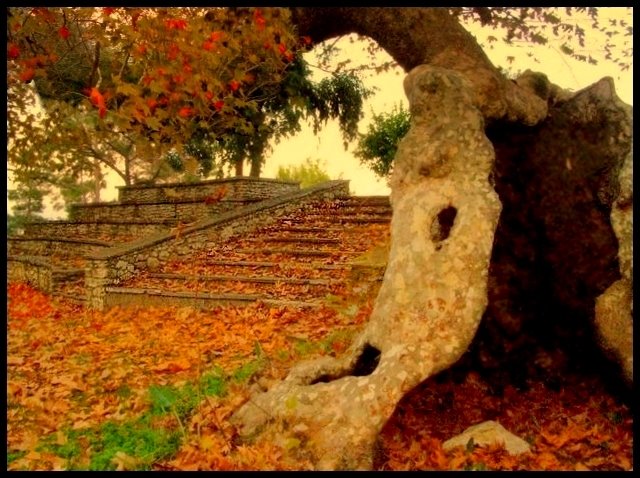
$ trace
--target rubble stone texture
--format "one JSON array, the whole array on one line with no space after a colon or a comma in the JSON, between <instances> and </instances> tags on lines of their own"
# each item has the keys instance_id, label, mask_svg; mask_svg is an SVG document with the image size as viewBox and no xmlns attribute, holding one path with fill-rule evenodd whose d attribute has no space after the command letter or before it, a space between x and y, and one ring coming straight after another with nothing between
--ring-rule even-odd
<instances>
[{"instance_id":1,"label":"rubble stone texture","mask_svg":"<svg viewBox=\"0 0 640 478\"><path fill-rule=\"evenodd\" d=\"M461 75L450 70L423 65L412 70L405 80L405 89L411 105L412 127L399 146L393 175L391 200L394 211L391 227L391 248L385 277L368 325L342 359L325 358L301 364L282 382L266 392L253 397L233 417L243 436L274 430L277 436L303 443L305 453L310 453L318 469L369 469L372 463L373 447L379 432L404 394L428 377L452 365L464 353L474 336L487 302L487 277L494 233L501 209L500 200L488 181L495 153L484 132L485 126L471 87Z\"/></svg>"}]
</instances>

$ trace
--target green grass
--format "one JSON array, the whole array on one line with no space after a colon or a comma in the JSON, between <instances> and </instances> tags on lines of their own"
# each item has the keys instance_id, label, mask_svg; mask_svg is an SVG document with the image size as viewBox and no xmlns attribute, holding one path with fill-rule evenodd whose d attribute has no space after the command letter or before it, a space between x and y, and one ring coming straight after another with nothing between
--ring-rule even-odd
<instances>
[{"instance_id":1,"label":"green grass","mask_svg":"<svg viewBox=\"0 0 640 478\"><path fill-rule=\"evenodd\" d=\"M114 470L118 467L115 459L123 453L130 457L129 465L135 470L151 470L154 462L173 456L179 448L182 440L186 435L184 424L205 396L224 396L227 392L227 387L230 380L241 383L247 381L265 367L267 360L258 344L255 351L258 358L251 361L238 368L230 374L226 374L220 367L216 367L201 376L196 383L187 383L181 386L167 385L151 385L148 390L149 410L138 417L122 422L109 420L97 426L78 430L67 428L63 430L66 440L64 444L57 443L57 434L53 433L42 440L36 450L49 452L67 460L67 469L74 470L105 471ZM161 418L170 414L177 419L179 427L163 426L158 425ZM115 393L122 400L126 400L134 394L127 384L120 387ZM22 457L26 452L8 451L7 464ZM81 462L82 453L91 448L90 463Z\"/></svg>"},{"instance_id":2,"label":"green grass","mask_svg":"<svg viewBox=\"0 0 640 478\"><path fill-rule=\"evenodd\" d=\"M120 423L112 420L107 421L98 426L79 430L67 429L62 431L66 436L66 443L58 444L54 442L56 435L52 434L42 440L38 450L47 451L67 460L67 469L87 469L91 471L103 471L114 470L118 467L113 460L120 451L133 458L136 470L150 470L153 463L158 460L173 455L178 449L180 445L180 435L179 431L154 426L152 413L146 413L136 419ZM89 446L91 450L91 456L88 466L80 464L79 460L83 453Z\"/></svg>"},{"instance_id":3,"label":"green grass","mask_svg":"<svg viewBox=\"0 0 640 478\"><path fill-rule=\"evenodd\" d=\"M247 381L262 370L263 370L266 365L266 361L264 358L260 358L251 361L242 366L237 369L232 373L231 378L236 382L241 383Z\"/></svg>"},{"instance_id":4,"label":"green grass","mask_svg":"<svg viewBox=\"0 0 640 478\"><path fill-rule=\"evenodd\" d=\"M11 451L7 450L7 467L12 462L18 459L23 457L28 452L24 451Z\"/></svg>"}]
</instances>

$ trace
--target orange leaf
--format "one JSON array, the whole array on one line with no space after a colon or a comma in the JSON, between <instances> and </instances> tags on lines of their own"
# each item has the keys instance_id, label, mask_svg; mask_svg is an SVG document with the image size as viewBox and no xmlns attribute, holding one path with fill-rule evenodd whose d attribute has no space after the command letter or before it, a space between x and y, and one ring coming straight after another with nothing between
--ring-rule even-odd
<instances>
[{"instance_id":1,"label":"orange leaf","mask_svg":"<svg viewBox=\"0 0 640 478\"><path fill-rule=\"evenodd\" d=\"M161 363L155 367L152 369L157 372L176 373L191 368L191 365L189 361L183 358L173 361L166 361Z\"/></svg>"},{"instance_id":2,"label":"orange leaf","mask_svg":"<svg viewBox=\"0 0 640 478\"><path fill-rule=\"evenodd\" d=\"M219 40L223 37L223 32L219 31L215 31L211 33L210 37L210 41L215 42Z\"/></svg>"},{"instance_id":3,"label":"orange leaf","mask_svg":"<svg viewBox=\"0 0 640 478\"><path fill-rule=\"evenodd\" d=\"M188 107L182 107L178 112L178 114L180 117L187 118L193 114L193 112L192 108Z\"/></svg>"}]
</instances>

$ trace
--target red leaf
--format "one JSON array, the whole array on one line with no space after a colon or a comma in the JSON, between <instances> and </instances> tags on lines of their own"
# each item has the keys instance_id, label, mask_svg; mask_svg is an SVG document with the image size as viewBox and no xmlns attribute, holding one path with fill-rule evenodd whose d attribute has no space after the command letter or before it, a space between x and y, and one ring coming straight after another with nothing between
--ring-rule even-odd
<instances>
[{"instance_id":1,"label":"red leaf","mask_svg":"<svg viewBox=\"0 0 640 478\"><path fill-rule=\"evenodd\" d=\"M222 100L217 100L214 104L215 109L218 111L222 110L222 109L224 105L224 101Z\"/></svg>"},{"instance_id":2,"label":"red leaf","mask_svg":"<svg viewBox=\"0 0 640 478\"><path fill-rule=\"evenodd\" d=\"M64 25L59 29L59 31L58 32L61 37L66 40L70 35L70 32L68 28Z\"/></svg>"},{"instance_id":3,"label":"red leaf","mask_svg":"<svg viewBox=\"0 0 640 478\"><path fill-rule=\"evenodd\" d=\"M193 112L192 108L187 107L183 107L178 111L178 115L181 117L186 118L192 115L194 113Z\"/></svg>"},{"instance_id":4,"label":"red leaf","mask_svg":"<svg viewBox=\"0 0 640 478\"><path fill-rule=\"evenodd\" d=\"M19 76L20 80L26 83L30 82L34 77L35 75L35 70L32 68L27 68L21 72Z\"/></svg>"},{"instance_id":5,"label":"red leaf","mask_svg":"<svg viewBox=\"0 0 640 478\"><path fill-rule=\"evenodd\" d=\"M169 50L167 54L168 60L173 60L178 57L177 56L180 51L179 47L174 43L172 43L169 48Z\"/></svg>"},{"instance_id":6,"label":"red leaf","mask_svg":"<svg viewBox=\"0 0 640 478\"><path fill-rule=\"evenodd\" d=\"M115 7L103 7L102 10L104 15L108 16L112 14L116 9Z\"/></svg>"},{"instance_id":7,"label":"red leaf","mask_svg":"<svg viewBox=\"0 0 640 478\"><path fill-rule=\"evenodd\" d=\"M219 40L223 37L223 32L219 31L215 31L211 33L210 37L210 41L215 42Z\"/></svg>"},{"instance_id":8,"label":"red leaf","mask_svg":"<svg viewBox=\"0 0 640 478\"><path fill-rule=\"evenodd\" d=\"M279 43L278 45L278 49L283 55L286 51L286 47L284 43Z\"/></svg>"},{"instance_id":9,"label":"red leaf","mask_svg":"<svg viewBox=\"0 0 640 478\"><path fill-rule=\"evenodd\" d=\"M264 18L260 17L257 17L255 21L259 31L261 31L265 29L266 21Z\"/></svg>"},{"instance_id":10,"label":"red leaf","mask_svg":"<svg viewBox=\"0 0 640 478\"><path fill-rule=\"evenodd\" d=\"M229 84L230 87L232 91L236 91L239 89L240 85L240 83L239 82L235 80L231 80Z\"/></svg>"},{"instance_id":11,"label":"red leaf","mask_svg":"<svg viewBox=\"0 0 640 478\"><path fill-rule=\"evenodd\" d=\"M204 42L203 43L202 48L205 50L209 51L214 47L214 43L212 41L208 40Z\"/></svg>"},{"instance_id":12,"label":"red leaf","mask_svg":"<svg viewBox=\"0 0 640 478\"><path fill-rule=\"evenodd\" d=\"M7 54L9 59L16 59L20 54L20 50L18 46L12 43L9 45Z\"/></svg>"},{"instance_id":13,"label":"red leaf","mask_svg":"<svg viewBox=\"0 0 640 478\"><path fill-rule=\"evenodd\" d=\"M104 98L102 94L96 87L92 87L90 91L90 97L89 95L90 100L94 106L99 106L104 105Z\"/></svg>"},{"instance_id":14,"label":"red leaf","mask_svg":"<svg viewBox=\"0 0 640 478\"><path fill-rule=\"evenodd\" d=\"M187 21L183 19L170 19L165 21L165 25L168 29L172 29L183 30L185 29L187 25Z\"/></svg>"}]
</instances>

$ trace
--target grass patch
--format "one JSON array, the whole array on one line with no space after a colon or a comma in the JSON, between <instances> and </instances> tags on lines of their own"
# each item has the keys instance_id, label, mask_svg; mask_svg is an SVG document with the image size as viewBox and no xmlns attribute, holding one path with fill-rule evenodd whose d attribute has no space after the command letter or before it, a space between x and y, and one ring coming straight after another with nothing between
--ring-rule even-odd
<instances>
[{"instance_id":1,"label":"grass patch","mask_svg":"<svg viewBox=\"0 0 640 478\"><path fill-rule=\"evenodd\" d=\"M227 391L227 386L223 370L217 366L214 370L203 375L200 379L200 388L203 394L207 396L216 396L221 397L225 395Z\"/></svg>"},{"instance_id":2,"label":"grass patch","mask_svg":"<svg viewBox=\"0 0 640 478\"><path fill-rule=\"evenodd\" d=\"M266 360L263 358L259 358L251 361L245 364L238 368L232 373L231 377L234 381L239 383L246 382L252 378L256 374L263 370L266 365Z\"/></svg>"},{"instance_id":3,"label":"grass patch","mask_svg":"<svg viewBox=\"0 0 640 478\"><path fill-rule=\"evenodd\" d=\"M228 378L220 367L216 368L200 377L197 383L187 383L179 387L170 385L152 385L148 390L149 410L137 418L123 422L110 420L98 426L79 430L67 429L63 431L64 440L59 440L59 434L53 434L43 439L38 448L68 460L67 469L76 470L103 471L117 470L119 466L129 470L151 470L154 462L171 456L177 452L182 438L186 437L183 423L191 414L205 396L223 396L226 392ZM237 370L232 377L238 378L251 377L258 369L256 365L257 361L253 361ZM157 425L165 415L173 415L178 421L180 428ZM134 394L128 385L123 385L115 392L119 397L125 400ZM24 452L8 454L8 463L22 457ZM85 456L90 448L90 457Z\"/></svg>"},{"instance_id":4,"label":"grass patch","mask_svg":"<svg viewBox=\"0 0 640 478\"><path fill-rule=\"evenodd\" d=\"M14 461L21 458L26 455L27 452L22 450L18 451L11 451L7 450L7 466L8 466Z\"/></svg>"},{"instance_id":5,"label":"grass patch","mask_svg":"<svg viewBox=\"0 0 640 478\"><path fill-rule=\"evenodd\" d=\"M180 445L180 432L152 426L152 416L148 413L135 420L119 423L110 420L96 427L79 430L65 430L66 440L64 444L55 443L56 433L44 439L39 449L50 452L68 460L67 469L86 469L90 471L109 471L118 469L118 458L128 457L127 463L132 470L150 470L153 463L158 460L173 455ZM80 461L84 451L91 448L91 455L88 465Z\"/></svg>"}]
</instances>

